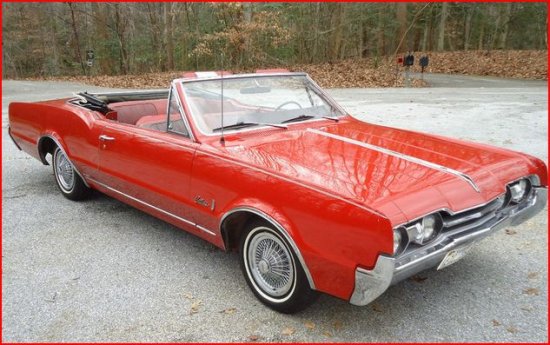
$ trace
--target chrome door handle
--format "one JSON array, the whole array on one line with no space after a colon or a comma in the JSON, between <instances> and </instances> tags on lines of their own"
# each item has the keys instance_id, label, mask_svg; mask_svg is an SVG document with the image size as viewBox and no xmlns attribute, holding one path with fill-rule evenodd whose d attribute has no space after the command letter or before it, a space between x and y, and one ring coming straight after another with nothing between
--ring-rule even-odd
<instances>
[{"instance_id":1,"label":"chrome door handle","mask_svg":"<svg viewBox=\"0 0 550 345\"><path fill-rule=\"evenodd\" d=\"M100 141L114 141L115 139L116 138L105 135L100 135L99 138Z\"/></svg>"}]
</instances>

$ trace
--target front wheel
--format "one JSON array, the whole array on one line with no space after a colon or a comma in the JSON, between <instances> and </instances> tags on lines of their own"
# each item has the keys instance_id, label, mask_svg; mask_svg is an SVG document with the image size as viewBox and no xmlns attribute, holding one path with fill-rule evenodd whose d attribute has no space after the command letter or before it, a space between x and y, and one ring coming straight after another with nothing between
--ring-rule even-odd
<instances>
[{"instance_id":1,"label":"front wheel","mask_svg":"<svg viewBox=\"0 0 550 345\"><path fill-rule=\"evenodd\" d=\"M240 250L240 262L242 271L249 286L260 301L274 310L284 313L293 313L304 309L316 300L318 293L310 288L306 275L295 254L284 238L268 223L260 221L253 221L241 237Z\"/></svg>"},{"instance_id":2,"label":"front wheel","mask_svg":"<svg viewBox=\"0 0 550 345\"><path fill-rule=\"evenodd\" d=\"M76 172L75 168L66 155L59 147L56 147L53 154L52 164L56 182L60 190L65 197L71 200L81 200L87 197L90 193L90 189L85 184L81 177Z\"/></svg>"}]
</instances>

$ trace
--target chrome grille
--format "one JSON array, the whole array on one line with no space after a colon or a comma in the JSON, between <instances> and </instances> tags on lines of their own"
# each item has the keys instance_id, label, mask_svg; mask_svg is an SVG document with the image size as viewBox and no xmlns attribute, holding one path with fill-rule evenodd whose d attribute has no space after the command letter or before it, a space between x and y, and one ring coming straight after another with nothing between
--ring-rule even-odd
<instances>
[{"instance_id":1,"label":"chrome grille","mask_svg":"<svg viewBox=\"0 0 550 345\"><path fill-rule=\"evenodd\" d=\"M443 219L443 231L451 231L457 228L475 224L486 219L489 219L495 216L498 211L506 207L509 203L508 193L500 196L486 205L467 211L461 212L457 214L451 215L443 213L442 215Z\"/></svg>"}]
</instances>

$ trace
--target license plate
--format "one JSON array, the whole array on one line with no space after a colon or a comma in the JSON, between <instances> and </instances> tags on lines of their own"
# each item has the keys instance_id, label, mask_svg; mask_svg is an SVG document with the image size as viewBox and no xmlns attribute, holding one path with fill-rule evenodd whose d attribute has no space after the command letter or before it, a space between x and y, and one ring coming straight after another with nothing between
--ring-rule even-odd
<instances>
[{"instance_id":1,"label":"license plate","mask_svg":"<svg viewBox=\"0 0 550 345\"><path fill-rule=\"evenodd\" d=\"M455 249L448 252L437 268L437 270L443 269L444 268L450 265L455 263L464 257L468 253L472 246L468 245L469 246L460 247Z\"/></svg>"}]
</instances>

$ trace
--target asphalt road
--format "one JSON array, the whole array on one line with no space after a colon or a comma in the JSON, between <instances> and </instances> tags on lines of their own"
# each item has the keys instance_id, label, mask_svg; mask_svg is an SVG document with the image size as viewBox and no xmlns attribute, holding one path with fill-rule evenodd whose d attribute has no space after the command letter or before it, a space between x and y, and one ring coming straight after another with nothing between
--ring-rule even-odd
<instances>
[{"instance_id":1,"label":"asphalt road","mask_svg":"<svg viewBox=\"0 0 550 345\"><path fill-rule=\"evenodd\" d=\"M546 87L547 82L545 81L518 79L508 79L495 77L485 76L452 75L439 73L424 73L424 76L420 73L410 73L410 78L422 79L428 83L432 87L465 88L513 88L536 87Z\"/></svg>"},{"instance_id":2,"label":"asphalt road","mask_svg":"<svg viewBox=\"0 0 550 345\"><path fill-rule=\"evenodd\" d=\"M518 342L546 342L548 333L547 244L547 210L520 226L486 239L461 261L441 271L430 271L392 287L370 306L356 307L330 296L323 296L305 312L293 316L278 314L261 305L249 290L239 269L236 255L223 253L204 241L99 193L86 202L72 202L61 196L56 187L51 169L17 150L7 135L7 104L16 100L40 100L65 96L74 91L100 89L71 83L4 81L2 91L2 327L3 341L148 341L163 342L186 341L320 341L413 342L417 341ZM510 83L510 87L477 87L406 89L360 89L330 90L336 99L353 114L368 121L479 141L530 153L548 162L547 141L547 87L545 83L522 85Z\"/></svg>"}]
</instances>

